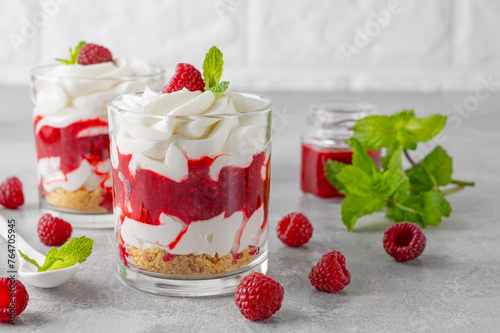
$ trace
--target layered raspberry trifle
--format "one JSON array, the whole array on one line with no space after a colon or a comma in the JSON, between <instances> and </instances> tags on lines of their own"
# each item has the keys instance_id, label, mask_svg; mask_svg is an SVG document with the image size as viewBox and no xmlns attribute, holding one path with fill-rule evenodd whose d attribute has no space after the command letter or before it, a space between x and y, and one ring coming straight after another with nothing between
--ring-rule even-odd
<instances>
[{"instance_id":1,"label":"layered raspberry trifle","mask_svg":"<svg viewBox=\"0 0 500 333\"><path fill-rule=\"evenodd\" d=\"M101 46L81 42L71 53L70 60L58 60L63 63L35 68L31 74L35 137L37 157L37 172L41 207L65 213L105 214L112 212L112 189L111 166L109 155L109 138L106 105L114 98L125 93L143 91L146 86L157 90L161 86L164 79L163 70L139 60L131 59L113 59L110 51ZM85 226L86 222L68 217L69 221ZM91 224L95 227L105 226L101 224ZM112 226L112 222L109 218L108 226Z\"/></svg>"},{"instance_id":2,"label":"layered raspberry trifle","mask_svg":"<svg viewBox=\"0 0 500 333\"><path fill-rule=\"evenodd\" d=\"M109 106L112 162L114 190L115 227L122 266L146 273L186 277L212 276L245 269L267 258L267 249L270 151L271 115L271 101L262 96L226 90L228 82L219 82L220 76L211 82L206 73L209 65L204 62L205 82L198 70L189 64L179 64L173 77L160 93L147 89L141 94L129 94L115 99ZM214 46L207 55L207 60L215 52L220 52Z\"/></svg>"}]
</instances>

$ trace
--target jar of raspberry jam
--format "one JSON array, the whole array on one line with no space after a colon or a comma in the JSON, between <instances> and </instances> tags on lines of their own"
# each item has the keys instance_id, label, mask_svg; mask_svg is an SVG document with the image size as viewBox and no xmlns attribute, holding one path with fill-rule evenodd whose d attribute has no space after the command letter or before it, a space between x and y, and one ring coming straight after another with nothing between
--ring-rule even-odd
<instances>
[{"instance_id":1,"label":"jar of raspberry jam","mask_svg":"<svg viewBox=\"0 0 500 333\"><path fill-rule=\"evenodd\" d=\"M374 112L374 106L368 103L358 102L340 102L334 103L313 104L309 107L307 118L307 129L306 134L302 136L302 155L301 178L301 188L304 193L313 195L322 198L343 198L343 195L336 190L334 186L330 184L324 173L324 169L325 165L328 160L333 160L348 164L351 164L353 152L345 142L347 140L353 136L353 127L356 121ZM378 166L380 166L381 151L367 151Z\"/></svg>"}]
</instances>

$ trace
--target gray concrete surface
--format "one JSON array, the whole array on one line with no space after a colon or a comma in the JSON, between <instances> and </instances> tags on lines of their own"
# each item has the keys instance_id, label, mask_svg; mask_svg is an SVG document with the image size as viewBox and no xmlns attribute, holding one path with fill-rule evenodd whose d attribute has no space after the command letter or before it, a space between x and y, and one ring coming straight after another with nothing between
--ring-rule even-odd
<instances>
[{"instance_id":1,"label":"gray concrete surface","mask_svg":"<svg viewBox=\"0 0 500 333\"><path fill-rule=\"evenodd\" d=\"M478 109L459 115L446 129L444 146L454 159L455 178L477 181L475 187L449 197L454 212L440 226L424 229L428 241L426 250L420 258L408 263L397 263L385 253L382 244L383 231L390 223L380 213L359 221L353 232L348 233L340 221L339 204L304 197L299 190L300 134L304 129L305 111L309 102L339 99L352 99L370 101L378 107L381 113L387 113L403 108L415 108L418 115L447 112L454 104L471 103L473 94L430 94L372 93L361 94L289 93L263 92L275 100L275 134L273 141L271 202L270 209L270 250L268 275L280 282L285 290L285 298L281 310L270 319L257 323L248 321L240 314L231 297L195 298L175 298L158 296L137 291L122 284L115 269L110 230L75 229L73 236L87 235L95 240L94 252L74 278L63 286L48 291L27 286L31 300L15 326L0 324L0 332L314 332L498 332L500 324L500 207L499 200L500 178L500 95L480 101ZM0 214L17 221L17 231L42 252L49 250L37 239L36 226L39 216L36 187L34 144L32 130L29 89L5 87L0 89L1 110L0 125L0 179L16 174L24 182L26 204L19 210L0 209ZM310 286L307 276L311 267L323 253L331 249L343 251L353 280L343 292L336 294L320 293ZM274 230L280 217L292 211L300 211L308 215L315 228L312 240L302 248L295 249L284 246L277 238ZM5 275L7 259L5 241L0 242L0 275Z\"/></svg>"}]
</instances>

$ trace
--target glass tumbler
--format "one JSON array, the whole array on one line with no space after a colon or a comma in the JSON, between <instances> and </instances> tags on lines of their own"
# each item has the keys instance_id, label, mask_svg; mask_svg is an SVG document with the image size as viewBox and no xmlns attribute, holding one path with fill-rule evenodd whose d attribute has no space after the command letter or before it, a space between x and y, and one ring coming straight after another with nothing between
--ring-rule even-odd
<instances>
[{"instance_id":1,"label":"glass tumbler","mask_svg":"<svg viewBox=\"0 0 500 333\"><path fill-rule=\"evenodd\" d=\"M243 276L255 271L266 273L267 267L268 213L270 174L271 119L272 102L265 97L253 94L239 93L255 105L251 111L222 114L179 116L149 114L121 109L123 95L108 104L111 145L111 159L113 175L114 213L119 275L126 283L138 289L159 294L175 296L202 296L232 293Z\"/></svg>"},{"instance_id":2,"label":"glass tumbler","mask_svg":"<svg viewBox=\"0 0 500 333\"><path fill-rule=\"evenodd\" d=\"M126 77L84 77L69 76L58 72L62 65L49 65L35 68L31 71L31 81L37 168L37 175L41 210L63 218L75 227L98 228L113 228L112 207L112 188L111 165L109 158L109 138L107 112L107 104L114 98L125 93L143 91L145 87L161 89L164 80L164 69L151 65L149 74Z\"/></svg>"}]
</instances>

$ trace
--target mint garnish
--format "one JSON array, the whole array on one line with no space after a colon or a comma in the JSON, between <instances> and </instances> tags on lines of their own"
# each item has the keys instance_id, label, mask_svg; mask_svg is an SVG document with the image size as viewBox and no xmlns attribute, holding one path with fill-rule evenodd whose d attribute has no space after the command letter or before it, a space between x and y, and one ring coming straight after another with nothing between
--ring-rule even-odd
<instances>
[{"instance_id":1,"label":"mint garnish","mask_svg":"<svg viewBox=\"0 0 500 333\"><path fill-rule=\"evenodd\" d=\"M371 116L358 120L354 127L354 137L347 142L353 150L352 166L330 160L325 164L325 174L330 183L346 196L341 208L342 220L348 230L352 230L358 218L368 215L387 207L386 216L398 222L403 221L414 222L423 227L430 225L439 225L443 216L448 217L451 212L451 206L444 196L461 190L466 186L474 186L474 182L465 182L452 179L452 159L442 147L438 146L419 163L413 161L408 150L415 150L419 142L429 141L442 130L446 122L446 116L436 114L425 118L416 118L413 110L403 110L391 116ZM382 160L382 171L378 168L365 150L377 150L386 147L386 155ZM403 171L403 154L413 166L409 170ZM451 184L455 184L452 188L442 189Z\"/></svg>"},{"instance_id":2,"label":"mint garnish","mask_svg":"<svg viewBox=\"0 0 500 333\"><path fill-rule=\"evenodd\" d=\"M81 49L86 43L85 41L81 41L76 47L73 51L71 48L69 49L70 53L70 60L66 60L57 58L54 60L56 60L66 65L78 64L77 63L77 61L78 55Z\"/></svg>"},{"instance_id":3,"label":"mint garnish","mask_svg":"<svg viewBox=\"0 0 500 333\"><path fill-rule=\"evenodd\" d=\"M222 52L215 46L213 46L206 55L205 59L203 63L203 74L205 85L206 90L209 90L215 93L221 93L225 91L228 87L229 83L228 81L223 81L219 83L222 74L224 61Z\"/></svg>"},{"instance_id":4,"label":"mint garnish","mask_svg":"<svg viewBox=\"0 0 500 333\"><path fill-rule=\"evenodd\" d=\"M73 238L68 241L58 249L53 246L46 256L45 261L41 267L35 260L30 258L18 250L21 257L38 268L38 272L50 271L70 267L78 263L83 263L92 252L93 240L83 236L77 238Z\"/></svg>"}]
</instances>

